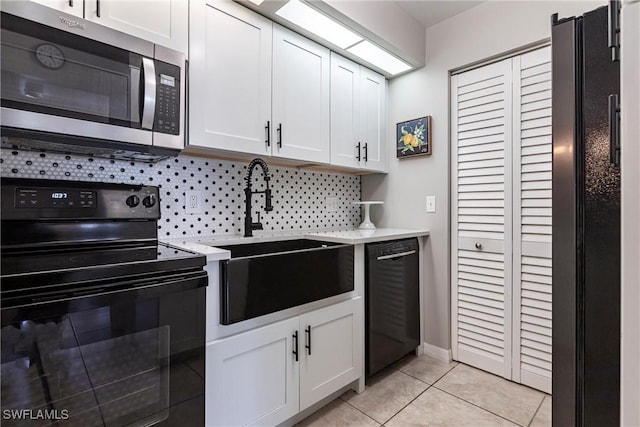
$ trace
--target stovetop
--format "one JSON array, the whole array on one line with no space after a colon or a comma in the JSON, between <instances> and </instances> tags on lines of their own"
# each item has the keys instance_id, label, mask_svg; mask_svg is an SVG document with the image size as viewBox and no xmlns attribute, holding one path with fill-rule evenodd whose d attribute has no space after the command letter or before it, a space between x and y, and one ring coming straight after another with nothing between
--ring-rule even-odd
<instances>
[{"instance_id":1,"label":"stovetop","mask_svg":"<svg viewBox=\"0 0 640 427\"><path fill-rule=\"evenodd\" d=\"M2 276L19 274L48 273L59 270L86 269L101 266L116 266L123 263L148 262L161 262L172 260L192 258L198 254L161 243L145 244L133 244L126 244L90 246L78 248L49 248L36 250L14 251L8 254L4 252L1 266Z\"/></svg>"},{"instance_id":2,"label":"stovetop","mask_svg":"<svg viewBox=\"0 0 640 427\"><path fill-rule=\"evenodd\" d=\"M205 256L163 243L154 244L134 244L100 245L92 247L70 248L52 248L24 251L4 252L2 258L2 292L3 296L16 291L51 289L62 286L78 286L86 284L112 283L118 281L131 280L135 278L160 276L188 270L202 270L206 262Z\"/></svg>"}]
</instances>

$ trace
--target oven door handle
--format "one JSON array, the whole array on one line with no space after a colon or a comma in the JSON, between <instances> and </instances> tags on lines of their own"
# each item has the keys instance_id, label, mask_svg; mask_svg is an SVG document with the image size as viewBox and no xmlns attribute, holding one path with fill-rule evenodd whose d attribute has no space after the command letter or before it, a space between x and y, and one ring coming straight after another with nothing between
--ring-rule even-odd
<instances>
[{"instance_id":1,"label":"oven door handle","mask_svg":"<svg viewBox=\"0 0 640 427\"><path fill-rule=\"evenodd\" d=\"M142 70L143 68L142 78L144 82L143 86L142 101L141 128L152 130L155 118L156 102L156 77L154 60L144 57L142 59Z\"/></svg>"},{"instance_id":2,"label":"oven door handle","mask_svg":"<svg viewBox=\"0 0 640 427\"><path fill-rule=\"evenodd\" d=\"M130 281L124 281L111 286L103 285L98 285L94 287L81 287L47 295L39 295L16 297L3 297L3 308L21 307L46 304L65 303L73 302L82 299L86 300L81 304L87 308L91 305L102 306L106 304L110 304L119 299L125 294L135 293L135 298L152 298L158 296L195 289L207 286L208 276L205 270L174 275L170 278L157 278L153 280L147 280L137 283Z\"/></svg>"}]
</instances>

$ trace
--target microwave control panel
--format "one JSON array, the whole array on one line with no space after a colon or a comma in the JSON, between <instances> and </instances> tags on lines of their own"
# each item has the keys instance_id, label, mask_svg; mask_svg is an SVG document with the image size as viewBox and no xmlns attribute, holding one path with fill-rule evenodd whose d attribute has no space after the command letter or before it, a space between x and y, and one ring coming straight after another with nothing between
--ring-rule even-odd
<instances>
[{"instance_id":1,"label":"microwave control panel","mask_svg":"<svg viewBox=\"0 0 640 427\"><path fill-rule=\"evenodd\" d=\"M156 74L156 105L155 118L153 130L157 132L168 134L178 135L180 131L180 68L176 66L155 60Z\"/></svg>"}]
</instances>

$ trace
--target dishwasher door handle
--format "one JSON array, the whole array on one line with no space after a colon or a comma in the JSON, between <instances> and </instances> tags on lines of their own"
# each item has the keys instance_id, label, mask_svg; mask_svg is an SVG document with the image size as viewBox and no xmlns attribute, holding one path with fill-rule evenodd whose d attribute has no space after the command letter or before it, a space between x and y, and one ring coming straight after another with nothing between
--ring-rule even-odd
<instances>
[{"instance_id":1,"label":"dishwasher door handle","mask_svg":"<svg viewBox=\"0 0 640 427\"><path fill-rule=\"evenodd\" d=\"M377 260L382 260L393 259L411 255L416 253L416 250L412 250L410 251L402 252L394 254L386 255L377 257Z\"/></svg>"}]
</instances>

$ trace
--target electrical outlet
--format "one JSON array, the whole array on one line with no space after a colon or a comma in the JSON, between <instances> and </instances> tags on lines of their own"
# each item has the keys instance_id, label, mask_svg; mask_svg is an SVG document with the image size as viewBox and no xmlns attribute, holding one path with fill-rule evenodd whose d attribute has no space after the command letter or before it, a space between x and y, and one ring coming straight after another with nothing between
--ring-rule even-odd
<instances>
[{"instance_id":1,"label":"electrical outlet","mask_svg":"<svg viewBox=\"0 0 640 427\"><path fill-rule=\"evenodd\" d=\"M190 190L185 192L185 212L188 214L197 214L201 213L202 205L201 196L201 192L199 191Z\"/></svg>"},{"instance_id":2,"label":"electrical outlet","mask_svg":"<svg viewBox=\"0 0 640 427\"><path fill-rule=\"evenodd\" d=\"M325 199L325 210L328 212L334 212L338 211L338 201L337 197L331 196L327 196Z\"/></svg>"},{"instance_id":3,"label":"electrical outlet","mask_svg":"<svg viewBox=\"0 0 640 427\"><path fill-rule=\"evenodd\" d=\"M435 213L436 211L436 197L434 196L427 196L426 199L426 212L429 213Z\"/></svg>"}]
</instances>

